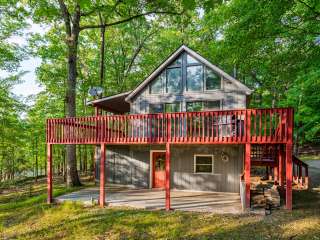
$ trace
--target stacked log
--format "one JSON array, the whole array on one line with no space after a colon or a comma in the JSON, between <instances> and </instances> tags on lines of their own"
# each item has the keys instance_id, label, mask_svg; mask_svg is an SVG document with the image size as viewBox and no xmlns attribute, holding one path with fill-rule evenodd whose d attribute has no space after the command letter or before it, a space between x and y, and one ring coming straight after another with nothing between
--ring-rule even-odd
<instances>
[{"instance_id":1,"label":"stacked log","mask_svg":"<svg viewBox=\"0 0 320 240\"><path fill-rule=\"evenodd\" d=\"M271 206L271 208L276 208L280 207L280 195L278 190L278 186L272 184L274 183L271 182L263 181L259 178L254 178L253 180L252 178L250 189L251 187L251 207L256 208L266 208L267 206Z\"/></svg>"}]
</instances>

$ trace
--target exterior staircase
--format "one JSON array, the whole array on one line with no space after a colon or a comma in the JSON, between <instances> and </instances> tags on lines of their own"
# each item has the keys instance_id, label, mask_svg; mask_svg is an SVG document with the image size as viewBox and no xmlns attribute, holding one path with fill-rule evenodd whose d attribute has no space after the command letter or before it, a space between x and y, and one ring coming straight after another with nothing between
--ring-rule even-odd
<instances>
[{"instance_id":1,"label":"exterior staircase","mask_svg":"<svg viewBox=\"0 0 320 240\"><path fill-rule=\"evenodd\" d=\"M251 155L251 162L252 166L265 166L267 175L269 179L272 179L272 171L273 173L273 179L277 182L280 176L280 172L278 172L279 166L279 151L284 151L280 148L283 146L279 145L265 144L264 145L258 144L252 146ZM292 155L293 171L293 183L300 189L307 189L309 184L308 164L307 164L298 158L299 157Z\"/></svg>"}]
</instances>

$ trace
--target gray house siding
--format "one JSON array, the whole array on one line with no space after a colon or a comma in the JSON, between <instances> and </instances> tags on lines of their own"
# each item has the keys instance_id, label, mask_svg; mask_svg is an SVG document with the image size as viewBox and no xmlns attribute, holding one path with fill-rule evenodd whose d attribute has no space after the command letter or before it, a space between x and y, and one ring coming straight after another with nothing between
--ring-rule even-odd
<instances>
[{"instance_id":1,"label":"gray house siding","mask_svg":"<svg viewBox=\"0 0 320 240\"><path fill-rule=\"evenodd\" d=\"M243 147L240 145L187 145L182 146L172 145L171 170L171 188L173 189L206 191L239 192L239 181L243 166ZM150 150L163 150L164 146L146 145L141 146L108 146L106 157L106 179L107 183L113 183L129 185L136 187L146 188L150 187ZM211 174L194 174L194 154L210 154L214 156L214 172ZM224 163L221 159L221 153L226 153L229 157L229 161Z\"/></svg>"},{"instance_id":2,"label":"gray house siding","mask_svg":"<svg viewBox=\"0 0 320 240\"><path fill-rule=\"evenodd\" d=\"M150 94L148 89L144 89L141 93L131 104L131 113L136 114L142 114L149 113L149 104L170 103L177 102L181 102L181 111L184 112L186 111L186 103L196 101L210 101L221 100L221 109L225 110L238 109L246 109L246 95L240 92L234 91L226 92L228 91L218 90L207 92L201 92L195 93L197 92L189 93L187 92L183 94L178 95L170 94Z\"/></svg>"},{"instance_id":3,"label":"gray house siding","mask_svg":"<svg viewBox=\"0 0 320 240\"><path fill-rule=\"evenodd\" d=\"M172 159L171 164L172 174L171 178L172 182L172 188L179 189L186 189L204 191L236 192L239 192L239 181L243 166L243 147L238 145L227 146L209 145L205 145L197 146L192 145L188 146L174 146L172 150ZM194 154L204 154L213 155L214 161L214 172L211 174L194 174ZM221 159L222 152L229 156L229 162L223 162Z\"/></svg>"}]
</instances>

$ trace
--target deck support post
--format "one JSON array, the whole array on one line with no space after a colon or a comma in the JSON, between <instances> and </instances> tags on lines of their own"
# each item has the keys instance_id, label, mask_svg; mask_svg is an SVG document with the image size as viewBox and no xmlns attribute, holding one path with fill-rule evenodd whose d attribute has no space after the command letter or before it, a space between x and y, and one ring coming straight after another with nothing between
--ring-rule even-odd
<instances>
[{"instance_id":1,"label":"deck support post","mask_svg":"<svg viewBox=\"0 0 320 240\"><path fill-rule=\"evenodd\" d=\"M284 173L283 169L284 171L283 167L284 163L283 165L284 160L283 155L283 151L282 146L280 146L278 155L279 171L279 184L283 189L284 185Z\"/></svg>"},{"instance_id":2,"label":"deck support post","mask_svg":"<svg viewBox=\"0 0 320 240\"><path fill-rule=\"evenodd\" d=\"M274 176L274 184L277 185L278 185L279 181L279 177L278 166L276 166L273 168Z\"/></svg>"},{"instance_id":3,"label":"deck support post","mask_svg":"<svg viewBox=\"0 0 320 240\"><path fill-rule=\"evenodd\" d=\"M52 172L52 144L47 144L47 203L50 204L53 202L52 189L52 179L53 181Z\"/></svg>"},{"instance_id":4,"label":"deck support post","mask_svg":"<svg viewBox=\"0 0 320 240\"><path fill-rule=\"evenodd\" d=\"M304 182L305 188L309 189L308 188L309 182L308 170L308 166L306 166L305 169L305 178L304 176L305 180L305 184Z\"/></svg>"},{"instance_id":5,"label":"deck support post","mask_svg":"<svg viewBox=\"0 0 320 240\"><path fill-rule=\"evenodd\" d=\"M246 208L250 208L250 180L251 162L251 145L250 143L246 143L245 146L245 177L244 175L245 181L245 200Z\"/></svg>"},{"instance_id":6,"label":"deck support post","mask_svg":"<svg viewBox=\"0 0 320 240\"><path fill-rule=\"evenodd\" d=\"M170 191L170 162L171 154L170 147L170 143L167 142L166 145L166 151L165 168L165 177L166 175L165 182L165 208L168 212L171 208L171 204Z\"/></svg>"},{"instance_id":7,"label":"deck support post","mask_svg":"<svg viewBox=\"0 0 320 240\"><path fill-rule=\"evenodd\" d=\"M99 199L99 203L100 207L104 207L105 205L105 166L106 152L106 148L105 144L101 144L101 150L100 167L100 186Z\"/></svg>"},{"instance_id":8,"label":"deck support post","mask_svg":"<svg viewBox=\"0 0 320 240\"><path fill-rule=\"evenodd\" d=\"M286 209L291 210L292 210L292 169L292 144L286 144Z\"/></svg>"},{"instance_id":9,"label":"deck support post","mask_svg":"<svg viewBox=\"0 0 320 240\"><path fill-rule=\"evenodd\" d=\"M302 172L302 165L300 162L298 170L298 182L300 187L304 186L303 185Z\"/></svg>"}]
</instances>

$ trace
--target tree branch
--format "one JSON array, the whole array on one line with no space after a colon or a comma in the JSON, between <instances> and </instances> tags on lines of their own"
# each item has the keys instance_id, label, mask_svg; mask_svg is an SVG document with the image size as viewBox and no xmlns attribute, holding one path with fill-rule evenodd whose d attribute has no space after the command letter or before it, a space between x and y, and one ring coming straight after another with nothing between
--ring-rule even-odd
<instances>
[{"instance_id":1,"label":"tree branch","mask_svg":"<svg viewBox=\"0 0 320 240\"><path fill-rule=\"evenodd\" d=\"M94 25L87 25L80 27L80 31L86 29L93 29L107 27L117 25L123 23L128 22L134 19L140 18L140 17L149 15L154 14L164 14L175 15L179 15L183 14L178 12L162 11L152 11L144 13L143 13L132 16L115 22L102 24Z\"/></svg>"},{"instance_id":2,"label":"tree branch","mask_svg":"<svg viewBox=\"0 0 320 240\"><path fill-rule=\"evenodd\" d=\"M132 67L136 59L143 48L148 39L154 34L157 32L153 31L151 32L146 36L142 39L142 40L138 45L138 46L135 51L132 58L131 59L124 74L124 78L126 78L131 70Z\"/></svg>"},{"instance_id":3,"label":"tree branch","mask_svg":"<svg viewBox=\"0 0 320 240\"><path fill-rule=\"evenodd\" d=\"M81 16L84 16L85 17L100 11L107 7L106 5L99 5L101 6L96 6L95 8L90 11L82 13L81 12ZM122 1L123 0L118 0L114 5L111 12L115 10L115 9Z\"/></svg>"},{"instance_id":4,"label":"tree branch","mask_svg":"<svg viewBox=\"0 0 320 240\"><path fill-rule=\"evenodd\" d=\"M320 16L320 12L316 10L316 9L313 5L313 7L308 4L305 2L301 0L297 0L298 2L304 5L314 13L318 16Z\"/></svg>"}]
</instances>

